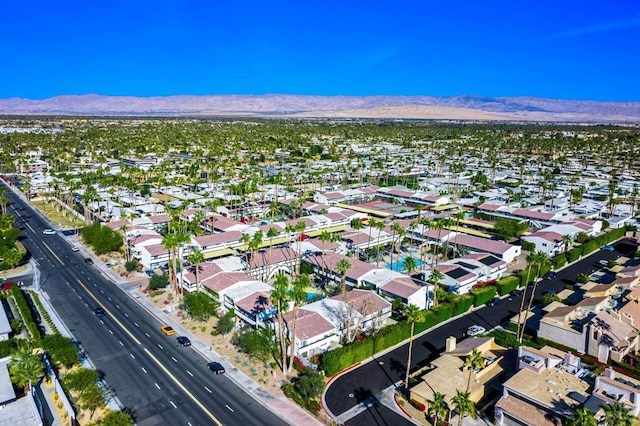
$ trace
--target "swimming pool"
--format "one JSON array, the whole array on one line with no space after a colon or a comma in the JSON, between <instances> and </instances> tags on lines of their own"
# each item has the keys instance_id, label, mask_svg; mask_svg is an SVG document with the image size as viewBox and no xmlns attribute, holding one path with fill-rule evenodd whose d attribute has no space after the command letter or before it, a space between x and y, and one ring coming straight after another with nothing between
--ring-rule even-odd
<instances>
[{"instance_id":1,"label":"swimming pool","mask_svg":"<svg viewBox=\"0 0 640 426\"><path fill-rule=\"evenodd\" d=\"M391 263L392 264L387 264L386 268L394 271L401 272L406 270L405 265L405 261L407 257L403 257L399 261ZM413 257L414 261L417 267L418 266L419 267L422 263L420 259Z\"/></svg>"}]
</instances>

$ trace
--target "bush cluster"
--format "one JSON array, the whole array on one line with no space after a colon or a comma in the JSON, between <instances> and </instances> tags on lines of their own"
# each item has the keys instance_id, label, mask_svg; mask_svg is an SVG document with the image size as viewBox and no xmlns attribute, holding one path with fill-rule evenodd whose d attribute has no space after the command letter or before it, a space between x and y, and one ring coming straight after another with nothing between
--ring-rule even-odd
<instances>
[{"instance_id":1,"label":"bush cluster","mask_svg":"<svg viewBox=\"0 0 640 426\"><path fill-rule=\"evenodd\" d=\"M95 223L82 228L82 236L85 242L92 247L95 253L99 255L119 250L123 245L123 239L122 235L108 227L100 224L101 223Z\"/></svg>"},{"instance_id":2,"label":"bush cluster","mask_svg":"<svg viewBox=\"0 0 640 426\"><path fill-rule=\"evenodd\" d=\"M48 312L43 306L41 302L37 293L33 291L30 291L30 295L38 310L44 318L47 323L51 329L55 333L59 332L56 326Z\"/></svg>"},{"instance_id":3,"label":"bush cluster","mask_svg":"<svg viewBox=\"0 0 640 426\"><path fill-rule=\"evenodd\" d=\"M9 291L11 295L14 299L19 312L23 319L23 321L32 338L33 339L38 342L41 340L41 334L38 326L33 319L31 311L26 300L22 291L16 284L12 284Z\"/></svg>"},{"instance_id":4,"label":"bush cluster","mask_svg":"<svg viewBox=\"0 0 640 426\"><path fill-rule=\"evenodd\" d=\"M516 289L520 285L520 281L519 277L512 275L499 279L496 283L497 290L500 295L505 295Z\"/></svg>"}]
</instances>

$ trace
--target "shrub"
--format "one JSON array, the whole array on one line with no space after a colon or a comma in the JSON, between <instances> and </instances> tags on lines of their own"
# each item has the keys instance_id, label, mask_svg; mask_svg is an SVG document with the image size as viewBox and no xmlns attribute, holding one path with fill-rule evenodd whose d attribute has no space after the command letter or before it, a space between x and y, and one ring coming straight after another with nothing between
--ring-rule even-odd
<instances>
[{"instance_id":1,"label":"shrub","mask_svg":"<svg viewBox=\"0 0 640 426\"><path fill-rule=\"evenodd\" d=\"M439 323L448 320L451 316L453 311L452 306L448 303L441 303L436 306L430 309L436 316L436 322Z\"/></svg>"},{"instance_id":2,"label":"shrub","mask_svg":"<svg viewBox=\"0 0 640 426\"><path fill-rule=\"evenodd\" d=\"M22 317L23 322L30 334L33 339L38 342L41 340L41 334L39 329L37 325L33 319L32 314L24 295L22 291L15 283L11 285L9 290L11 295L14 299L19 312Z\"/></svg>"},{"instance_id":3,"label":"shrub","mask_svg":"<svg viewBox=\"0 0 640 426\"><path fill-rule=\"evenodd\" d=\"M576 282L581 283L583 284L588 282L590 278L588 274L584 273L580 272L582 273L578 273L576 277Z\"/></svg>"},{"instance_id":4,"label":"shrub","mask_svg":"<svg viewBox=\"0 0 640 426\"><path fill-rule=\"evenodd\" d=\"M523 251L524 250L531 252L535 251L536 248L535 243L523 240L521 246Z\"/></svg>"},{"instance_id":5,"label":"shrub","mask_svg":"<svg viewBox=\"0 0 640 426\"><path fill-rule=\"evenodd\" d=\"M453 307L453 311L452 316L457 316L462 314L468 311L473 304L474 297L470 294L466 294L457 297L450 302Z\"/></svg>"},{"instance_id":6,"label":"shrub","mask_svg":"<svg viewBox=\"0 0 640 426\"><path fill-rule=\"evenodd\" d=\"M305 367L294 384L295 389L300 396L305 399L315 399L321 395L325 386L325 381L323 375Z\"/></svg>"},{"instance_id":7,"label":"shrub","mask_svg":"<svg viewBox=\"0 0 640 426\"><path fill-rule=\"evenodd\" d=\"M182 307L185 310L194 318L200 320L205 321L215 314L216 311L219 304L204 293L190 293L185 295Z\"/></svg>"},{"instance_id":8,"label":"shrub","mask_svg":"<svg viewBox=\"0 0 640 426\"><path fill-rule=\"evenodd\" d=\"M496 282L495 286L496 286L497 290L500 295L504 295L516 289L520 283L520 278L512 275L502 278Z\"/></svg>"},{"instance_id":9,"label":"shrub","mask_svg":"<svg viewBox=\"0 0 640 426\"><path fill-rule=\"evenodd\" d=\"M568 263L569 262L574 262L579 259L582 253L582 248L580 247L575 247L571 249L567 252Z\"/></svg>"},{"instance_id":10,"label":"shrub","mask_svg":"<svg viewBox=\"0 0 640 426\"><path fill-rule=\"evenodd\" d=\"M169 284L168 274L164 273L162 274L155 274L151 277L149 281L148 288L153 291L156 290L167 287ZM154 295L152 292L152 296Z\"/></svg>"},{"instance_id":11,"label":"shrub","mask_svg":"<svg viewBox=\"0 0 640 426\"><path fill-rule=\"evenodd\" d=\"M140 271L142 267L142 266L137 260L133 259L126 262L125 262L124 266L126 271L129 272Z\"/></svg>"},{"instance_id":12,"label":"shrub","mask_svg":"<svg viewBox=\"0 0 640 426\"><path fill-rule=\"evenodd\" d=\"M552 261L554 269L559 269L566 265L567 261L567 258L564 252L559 254L553 257Z\"/></svg>"},{"instance_id":13,"label":"shrub","mask_svg":"<svg viewBox=\"0 0 640 426\"><path fill-rule=\"evenodd\" d=\"M108 227L96 222L96 223L87 226L82 229L82 236L85 242L91 246L97 255L119 250L123 244L123 239L122 235Z\"/></svg>"},{"instance_id":14,"label":"shrub","mask_svg":"<svg viewBox=\"0 0 640 426\"><path fill-rule=\"evenodd\" d=\"M53 362L68 368L79 362L79 355L76 347L70 338L65 337L58 333L44 337L42 341L42 347L50 356Z\"/></svg>"},{"instance_id":15,"label":"shrub","mask_svg":"<svg viewBox=\"0 0 640 426\"><path fill-rule=\"evenodd\" d=\"M474 297L474 301L473 303L475 307L481 306L486 303L490 300L495 296L497 292L497 288L494 286L488 286L484 288L472 290L471 293Z\"/></svg>"}]
</instances>

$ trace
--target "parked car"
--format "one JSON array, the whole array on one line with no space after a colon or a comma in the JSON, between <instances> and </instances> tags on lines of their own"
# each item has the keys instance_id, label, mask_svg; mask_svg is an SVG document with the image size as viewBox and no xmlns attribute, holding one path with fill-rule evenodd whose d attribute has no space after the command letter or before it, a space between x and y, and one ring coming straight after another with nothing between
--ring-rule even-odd
<instances>
[{"instance_id":1,"label":"parked car","mask_svg":"<svg viewBox=\"0 0 640 426\"><path fill-rule=\"evenodd\" d=\"M542 277L546 280L551 280L556 278L557 277L557 273L553 271L549 271Z\"/></svg>"},{"instance_id":2,"label":"parked car","mask_svg":"<svg viewBox=\"0 0 640 426\"><path fill-rule=\"evenodd\" d=\"M487 330L483 327L479 325L473 325L467 329L467 336L474 336L485 333L486 331Z\"/></svg>"},{"instance_id":3,"label":"parked car","mask_svg":"<svg viewBox=\"0 0 640 426\"><path fill-rule=\"evenodd\" d=\"M177 342L181 345L185 347L192 345L190 339L184 336L180 336L178 337L177 338Z\"/></svg>"},{"instance_id":4,"label":"parked car","mask_svg":"<svg viewBox=\"0 0 640 426\"><path fill-rule=\"evenodd\" d=\"M220 363L216 362L211 362L208 364L208 368L215 374L221 374L225 373L225 369L224 368Z\"/></svg>"},{"instance_id":5,"label":"parked car","mask_svg":"<svg viewBox=\"0 0 640 426\"><path fill-rule=\"evenodd\" d=\"M153 270L149 269L150 270L146 270L145 272L148 276L152 276L156 273Z\"/></svg>"},{"instance_id":6,"label":"parked car","mask_svg":"<svg viewBox=\"0 0 640 426\"><path fill-rule=\"evenodd\" d=\"M48 228L46 229L44 229L42 233L45 235L53 235L57 233L53 230Z\"/></svg>"},{"instance_id":7,"label":"parked car","mask_svg":"<svg viewBox=\"0 0 640 426\"><path fill-rule=\"evenodd\" d=\"M600 266L607 267L609 266L609 262L606 260L599 260L598 263Z\"/></svg>"},{"instance_id":8,"label":"parked car","mask_svg":"<svg viewBox=\"0 0 640 426\"><path fill-rule=\"evenodd\" d=\"M523 293L523 291L519 289L515 289L510 292L510 295L513 297L521 297Z\"/></svg>"},{"instance_id":9,"label":"parked car","mask_svg":"<svg viewBox=\"0 0 640 426\"><path fill-rule=\"evenodd\" d=\"M171 327L167 325L164 325L160 328L163 333L168 336L173 335L177 332Z\"/></svg>"},{"instance_id":10,"label":"parked car","mask_svg":"<svg viewBox=\"0 0 640 426\"><path fill-rule=\"evenodd\" d=\"M501 303L501 299L498 297L494 297L494 298L490 300L490 301L486 303L486 306L491 307L499 305Z\"/></svg>"},{"instance_id":11,"label":"parked car","mask_svg":"<svg viewBox=\"0 0 640 426\"><path fill-rule=\"evenodd\" d=\"M614 247L610 245L606 245L602 247L602 250L605 251L614 251Z\"/></svg>"},{"instance_id":12,"label":"parked car","mask_svg":"<svg viewBox=\"0 0 640 426\"><path fill-rule=\"evenodd\" d=\"M79 250L80 249L76 246L72 246L71 249L73 252L78 252Z\"/></svg>"}]
</instances>

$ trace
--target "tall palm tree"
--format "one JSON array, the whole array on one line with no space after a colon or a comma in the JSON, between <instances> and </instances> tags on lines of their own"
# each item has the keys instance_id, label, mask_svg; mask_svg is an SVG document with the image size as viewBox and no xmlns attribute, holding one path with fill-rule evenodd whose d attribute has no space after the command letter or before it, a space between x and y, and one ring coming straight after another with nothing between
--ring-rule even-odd
<instances>
[{"instance_id":1,"label":"tall palm tree","mask_svg":"<svg viewBox=\"0 0 640 426\"><path fill-rule=\"evenodd\" d=\"M30 383L35 383L43 375L44 369L41 355L32 353L29 349L23 348L25 349L20 349L12 355L12 359L8 366L11 380L15 385L24 389L25 395L29 390Z\"/></svg>"},{"instance_id":2,"label":"tall palm tree","mask_svg":"<svg viewBox=\"0 0 640 426\"><path fill-rule=\"evenodd\" d=\"M379 258L380 246L381 232L385 230L386 224L384 221L381 220L376 222L376 228L378 232L377 242L376 249L376 266L379 266Z\"/></svg>"},{"instance_id":3,"label":"tall palm tree","mask_svg":"<svg viewBox=\"0 0 640 426\"><path fill-rule=\"evenodd\" d=\"M282 370L285 374L287 370L286 355L286 351L287 345L284 330L284 320L283 316L286 311L288 311L289 301L288 289L289 285L289 281L286 275L281 272L279 272L275 280L271 294L271 300L273 304L277 308L278 338L280 350L280 361Z\"/></svg>"},{"instance_id":4,"label":"tall palm tree","mask_svg":"<svg viewBox=\"0 0 640 426\"><path fill-rule=\"evenodd\" d=\"M409 276L412 276L414 272L418 269L418 264L415 258L411 256L409 256L404 259L404 268Z\"/></svg>"},{"instance_id":5,"label":"tall palm tree","mask_svg":"<svg viewBox=\"0 0 640 426\"><path fill-rule=\"evenodd\" d=\"M175 272L175 264L174 251L179 245L177 237L175 233L167 233L163 238L161 243L163 247L167 250L168 258L169 270L168 268L169 276L169 280L171 287L174 291L177 291L177 278Z\"/></svg>"},{"instance_id":6,"label":"tall palm tree","mask_svg":"<svg viewBox=\"0 0 640 426\"><path fill-rule=\"evenodd\" d=\"M432 399L427 401L429 406L427 412L429 416L435 416L435 422L434 424L438 425L438 420L445 417L449 411L449 407L446 401L446 395L440 392L435 391L433 395Z\"/></svg>"},{"instance_id":7,"label":"tall palm tree","mask_svg":"<svg viewBox=\"0 0 640 426\"><path fill-rule=\"evenodd\" d=\"M410 336L408 350L408 354L406 370L405 379L405 389L408 395L410 370L411 366L412 350L415 323L421 319L423 313L418 306L411 304L405 308L405 313L407 320L410 324Z\"/></svg>"},{"instance_id":8,"label":"tall palm tree","mask_svg":"<svg viewBox=\"0 0 640 426\"><path fill-rule=\"evenodd\" d=\"M564 253L566 254L569 249L569 248L573 241L573 239L570 235L566 234L568 235L563 235L562 240L563 245L564 243Z\"/></svg>"},{"instance_id":9,"label":"tall palm tree","mask_svg":"<svg viewBox=\"0 0 640 426\"><path fill-rule=\"evenodd\" d=\"M605 416L604 423L608 426L630 426L634 424L635 417L631 414L631 409L621 402L616 401L611 404L604 404L600 406L605 411Z\"/></svg>"},{"instance_id":10,"label":"tall palm tree","mask_svg":"<svg viewBox=\"0 0 640 426\"><path fill-rule=\"evenodd\" d=\"M200 264L204 262L205 260L203 253L199 250L195 249L188 257L188 261L195 267L196 288L196 292L200 291L199 273L200 269Z\"/></svg>"},{"instance_id":11,"label":"tall palm tree","mask_svg":"<svg viewBox=\"0 0 640 426\"><path fill-rule=\"evenodd\" d=\"M366 249L367 251L367 256L369 256L370 249L372 236L372 230L377 227L377 223L380 222L375 218L369 218L367 222L368 228L368 238L369 236ZM368 262L368 257L367 260Z\"/></svg>"},{"instance_id":12,"label":"tall palm tree","mask_svg":"<svg viewBox=\"0 0 640 426\"><path fill-rule=\"evenodd\" d=\"M351 269L352 265L348 260L343 258L337 262L335 266L335 270L341 275L341 292L343 301L346 301L346 297L347 293L346 288L346 276L347 272Z\"/></svg>"},{"instance_id":13,"label":"tall palm tree","mask_svg":"<svg viewBox=\"0 0 640 426\"><path fill-rule=\"evenodd\" d=\"M465 359L464 366L469 370L469 374L468 379L466 390L468 393L470 386L473 371L477 368L480 368L484 366L484 359L482 353L478 349L474 349Z\"/></svg>"},{"instance_id":14,"label":"tall palm tree","mask_svg":"<svg viewBox=\"0 0 640 426\"><path fill-rule=\"evenodd\" d=\"M549 262L547 255L543 251L538 251L533 253L533 261L536 268L536 274L533 286L532 287L530 296L526 312L529 312L533 303L534 298L536 289L539 282L541 268ZM525 328L524 325L520 328L520 335L518 339L521 343L523 338Z\"/></svg>"},{"instance_id":15,"label":"tall palm tree","mask_svg":"<svg viewBox=\"0 0 640 426\"><path fill-rule=\"evenodd\" d=\"M526 257L527 269L527 273L524 288L522 294L520 303L520 307L518 315L518 320L516 338L519 338L521 326L522 326L522 314L524 310L525 303L527 294L527 290L529 287L529 281L531 274L531 270L534 264L535 259L534 252L530 252Z\"/></svg>"},{"instance_id":16,"label":"tall palm tree","mask_svg":"<svg viewBox=\"0 0 640 426\"><path fill-rule=\"evenodd\" d=\"M269 278L271 271L272 258L273 246L273 239L278 236L279 232L276 227L270 227L267 232L267 238L269 238L269 258L267 267L266 271L266 275L264 278L265 283Z\"/></svg>"},{"instance_id":17,"label":"tall palm tree","mask_svg":"<svg viewBox=\"0 0 640 426\"><path fill-rule=\"evenodd\" d=\"M444 279L444 275L440 270L436 269L434 269L431 273L431 274L429 278L429 283L430 283L434 286L433 291L433 307L437 306L437 291L439 287L439 283Z\"/></svg>"},{"instance_id":18,"label":"tall palm tree","mask_svg":"<svg viewBox=\"0 0 640 426\"><path fill-rule=\"evenodd\" d=\"M585 407L583 407L575 410L572 416L568 419L567 426L597 426L597 422L595 418L589 409Z\"/></svg>"},{"instance_id":19,"label":"tall palm tree","mask_svg":"<svg viewBox=\"0 0 640 426\"><path fill-rule=\"evenodd\" d=\"M458 412L458 426L462 426L462 421L465 415L469 415L473 418L475 418L475 406L474 402L470 399L470 395L468 391L456 390L456 395L452 398L452 402L455 408Z\"/></svg>"},{"instance_id":20,"label":"tall palm tree","mask_svg":"<svg viewBox=\"0 0 640 426\"><path fill-rule=\"evenodd\" d=\"M306 223L304 221L300 221L296 223L294 228L296 233L298 233L297 244L297 253L296 270L295 272L296 276L300 276L301 260L301 254L302 256L301 249L302 235L303 235L306 227Z\"/></svg>"},{"instance_id":21,"label":"tall palm tree","mask_svg":"<svg viewBox=\"0 0 640 426\"><path fill-rule=\"evenodd\" d=\"M298 311L300 307L306 300L306 290L311 284L310 280L307 274L301 274L299 277L293 280L293 287L289 295L289 299L293 303L292 322L289 338L290 340L289 370L293 369L293 362L295 354L295 341Z\"/></svg>"}]
</instances>

